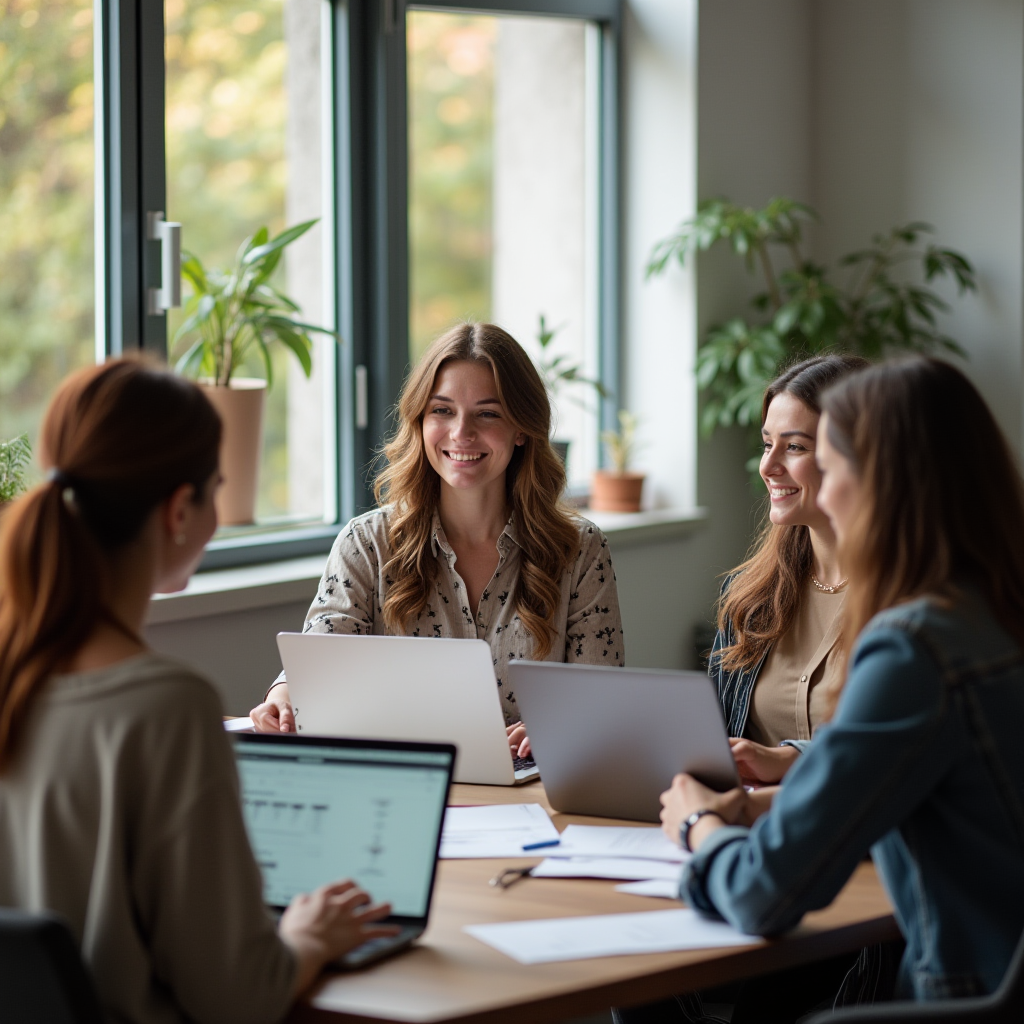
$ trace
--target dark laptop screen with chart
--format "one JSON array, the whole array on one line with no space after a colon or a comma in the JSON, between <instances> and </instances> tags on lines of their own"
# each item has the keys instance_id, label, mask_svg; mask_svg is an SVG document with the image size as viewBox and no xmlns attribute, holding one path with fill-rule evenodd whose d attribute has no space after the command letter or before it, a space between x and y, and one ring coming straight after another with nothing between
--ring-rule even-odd
<instances>
[{"instance_id":1,"label":"dark laptop screen with chart","mask_svg":"<svg viewBox=\"0 0 1024 1024\"><path fill-rule=\"evenodd\" d=\"M445 807L456 749L442 744L397 743L276 735L239 735L234 736L246 827L263 874L265 903L283 909L295 895L344 878L352 878L377 900L392 903L392 918L427 918Z\"/></svg>"}]
</instances>

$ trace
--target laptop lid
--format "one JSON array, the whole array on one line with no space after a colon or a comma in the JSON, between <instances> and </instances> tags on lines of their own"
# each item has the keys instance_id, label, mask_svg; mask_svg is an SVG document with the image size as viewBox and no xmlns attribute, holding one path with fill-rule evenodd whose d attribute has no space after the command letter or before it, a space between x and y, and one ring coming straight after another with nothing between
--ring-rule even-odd
<instances>
[{"instance_id":1,"label":"laptop lid","mask_svg":"<svg viewBox=\"0 0 1024 1024\"><path fill-rule=\"evenodd\" d=\"M454 743L458 749L454 778L456 782L509 785L515 781L490 647L484 640L374 636L279 632L278 642L299 732L312 734Z\"/></svg>"},{"instance_id":2,"label":"laptop lid","mask_svg":"<svg viewBox=\"0 0 1024 1024\"><path fill-rule=\"evenodd\" d=\"M558 811L648 821L659 821L660 795L678 772L687 772L720 792L740 784L715 690L708 676L694 672L648 670L516 661L505 670L514 689L550 804Z\"/></svg>"},{"instance_id":3,"label":"laptop lid","mask_svg":"<svg viewBox=\"0 0 1024 1024\"><path fill-rule=\"evenodd\" d=\"M444 815L456 752L451 744L382 742L325 737L301 737L294 734L239 734L233 734L247 832L263 877L265 903L282 911L296 894L351 877L377 901L391 902L392 912L388 922L426 925L431 901Z\"/></svg>"}]
</instances>

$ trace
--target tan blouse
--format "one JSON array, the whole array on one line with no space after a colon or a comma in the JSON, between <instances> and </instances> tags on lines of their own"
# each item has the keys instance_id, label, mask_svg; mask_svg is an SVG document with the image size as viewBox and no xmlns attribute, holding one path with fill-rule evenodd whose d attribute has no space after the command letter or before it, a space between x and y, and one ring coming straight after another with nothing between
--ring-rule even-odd
<instances>
[{"instance_id":1,"label":"tan blouse","mask_svg":"<svg viewBox=\"0 0 1024 1024\"><path fill-rule=\"evenodd\" d=\"M482 639L489 643L507 724L521 720L513 692L504 685L503 666L513 659L533 659L533 641L510 602L519 576L520 550L514 521L509 521L497 543L499 559L494 575L482 593L475 616L469 607L466 587L457 570L456 558L435 512L430 550L440 563L435 595L406 632L410 636ZM389 635L381 610L392 581L383 569L392 556L387 531L388 509L384 507L353 519L340 533L332 549L315 598L307 614L304 631ZM578 517L579 551L562 580L560 605L552 620L557 633L546 661L623 666L624 647L616 584L607 539L593 523Z\"/></svg>"},{"instance_id":2,"label":"tan blouse","mask_svg":"<svg viewBox=\"0 0 1024 1024\"><path fill-rule=\"evenodd\" d=\"M845 590L832 594L821 591L808 580L793 626L770 651L755 684L745 734L747 738L767 746L775 746L787 739L810 739L818 726L830 718L843 683L838 644Z\"/></svg>"}]
</instances>

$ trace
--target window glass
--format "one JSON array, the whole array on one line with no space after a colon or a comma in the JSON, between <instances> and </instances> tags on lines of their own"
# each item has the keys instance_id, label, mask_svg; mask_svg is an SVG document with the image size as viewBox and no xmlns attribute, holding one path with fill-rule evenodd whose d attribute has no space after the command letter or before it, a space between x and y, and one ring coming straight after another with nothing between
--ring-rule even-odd
<instances>
[{"instance_id":1,"label":"window glass","mask_svg":"<svg viewBox=\"0 0 1024 1024\"><path fill-rule=\"evenodd\" d=\"M318 225L288 247L272 283L300 306L300 320L329 328L333 323L332 289L324 287L329 275L330 212L323 199L327 180L321 143L326 74L321 53L324 0L165 0L167 219L182 222L182 248L199 256L205 266L231 267L240 243L263 225L273 235L300 222L320 217ZM308 382L294 356L280 345L272 345L274 380L265 401L263 448L256 515L261 526L334 518L334 341L328 336L312 333L314 373ZM172 359L188 346L172 340L184 317L179 309L168 317ZM243 368L244 375L262 377L265 371L256 356Z\"/></svg>"},{"instance_id":2,"label":"window glass","mask_svg":"<svg viewBox=\"0 0 1024 1024\"><path fill-rule=\"evenodd\" d=\"M479 15L417 10L407 14L409 140L410 358L416 360L433 338L461 319L488 319L506 328L541 363L563 357L553 372L575 365L582 377L597 378L596 268L597 264L596 201L597 28L577 19ZM586 482L597 460L597 393L586 384L554 381L555 439L571 442L568 466L571 483ZM540 317L555 334L545 353L538 343Z\"/></svg>"},{"instance_id":3,"label":"window glass","mask_svg":"<svg viewBox=\"0 0 1024 1024\"><path fill-rule=\"evenodd\" d=\"M91 363L95 356L93 69L93 0L0 0L0 440L26 431L35 444L41 417L56 385L69 371Z\"/></svg>"}]
</instances>

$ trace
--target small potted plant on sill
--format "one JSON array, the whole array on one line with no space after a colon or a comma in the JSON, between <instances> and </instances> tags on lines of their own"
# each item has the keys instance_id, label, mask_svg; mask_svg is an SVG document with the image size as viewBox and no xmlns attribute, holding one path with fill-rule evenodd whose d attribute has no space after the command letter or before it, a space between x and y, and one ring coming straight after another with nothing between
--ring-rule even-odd
<instances>
[{"instance_id":1,"label":"small potted plant on sill","mask_svg":"<svg viewBox=\"0 0 1024 1024\"><path fill-rule=\"evenodd\" d=\"M197 379L222 418L221 471L225 481L217 496L218 519L226 526L253 523L259 471L265 391L274 383L270 344L281 343L294 354L308 379L312 369L310 332L336 335L333 331L295 319L300 307L269 282L279 264L285 248L313 227L315 219L294 226L271 238L265 225L243 242L231 269L205 268L198 256L188 252L181 271L193 290L186 304L187 316L173 339L195 338L176 363L177 372ZM256 353L262 361L266 378L246 377L237 374L248 358Z\"/></svg>"},{"instance_id":2,"label":"small potted plant on sill","mask_svg":"<svg viewBox=\"0 0 1024 1024\"><path fill-rule=\"evenodd\" d=\"M537 338L541 350L540 357L536 364L542 379L551 396L555 398L565 384L580 384L592 388L600 398L609 398L609 393L600 381L584 376L578 363L569 362L566 355L554 355L549 352L550 345L562 327L551 328L547 326L545 315L540 313ZM565 466L568 462L569 441L552 439L551 443ZM578 399L572 399L583 405Z\"/></svg>"},{"instance_id":3,"label":"small potted plant on sill","mask_svg":"<svg viewBox=\"0 0 1024 1024\"><path fill-rule=\"evenodd\" d=\"M27 434L23 433L7 441L0 442L0 515L7 505L27 489L26 473L31 457L31 447Z\"/></svg>"},{"instance_id":4,"label":"small potted plant on sill","mask_svg":"<svg viewBox=\"0 0 1024 1024\"><path fill-rule=\"evenodd\" d=\"M602 431L601 438L607 449L613 468L596 470L593 477L591 498L589 507L596 511L636 512L640 510L642 490L645 474L629 471L629 466L637 447L636 435L637 417L625 409L618 412L619 429Z\"/></svg>"}]
</instances>

